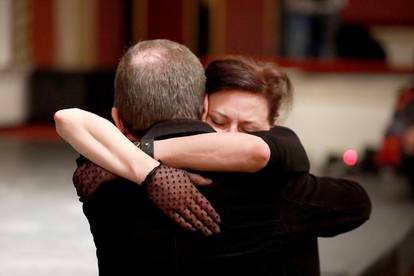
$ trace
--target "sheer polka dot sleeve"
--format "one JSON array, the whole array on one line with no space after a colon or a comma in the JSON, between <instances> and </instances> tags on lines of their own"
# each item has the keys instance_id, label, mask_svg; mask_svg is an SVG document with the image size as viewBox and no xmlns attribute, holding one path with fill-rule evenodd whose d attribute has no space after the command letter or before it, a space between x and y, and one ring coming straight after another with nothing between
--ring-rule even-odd
<instances>
[{"instance_id":1,"label":"sheer polka dot sleeve","mask_svg":"<svg viewBox=\"0 0 414 276\"><path fill-rule=\"evenodd\" d=\"M201 231L204 235L209 236L215 233L219 233L220 229L218 225L220 218L218 214L207 199L197 190L184 170L174 168L161 164L152 171L147 177L143 184L147 191L149 197L158 208L182 227L191 231Z\"/></svg>"},{"instance_id":2,"label":"sheer polka dot sleeve","mask_svg":"<svg viewBox=\"0 0 414 276\"><path fill-rule=\"evenodd\" d=\"M80 201L83 201L92 195L101 184L105 182L114 180L119 177L115 175L95 164L90 161L86 161L86 162L79 166L75 171L73 175L73 183L76 189L77 193L80 198Z\"/></svg>"}]
</instances>

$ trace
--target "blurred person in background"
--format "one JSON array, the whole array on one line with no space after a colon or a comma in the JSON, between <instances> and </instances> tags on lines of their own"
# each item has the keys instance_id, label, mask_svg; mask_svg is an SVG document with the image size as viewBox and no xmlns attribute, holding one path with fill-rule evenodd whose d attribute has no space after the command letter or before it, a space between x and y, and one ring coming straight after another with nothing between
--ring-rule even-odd
<instances>
[{"instance_id":1,"label":"blurred person in background","mask_svg":"<svg viewBox=\"0 0 414 276\"><path fill-rule=\"evenodd\" d=\"M283 0L284 18L283 45L283 50L286 57L293 58L307 58L311 57L330 58L335 56L335 38L340 22L340 13L347 3L347 0Z\"/></svg>"},{"instance_id":2,"label":"blurred person in background","mask_svg":"<svg viewBox=\"0 0 414 276\"><path fill-rule=\"evenodd\" d=\"M309 174L309 163L301 144L294 133L286 128L274 126L283 100L291 98L289 79L272 64L233 57L212 62L205 71L207 77L205 111L202 118L218 132L202 130L209 133L177 138L177 132L167 134L159 127L169 122L162 122L154 126L142 137L140 147L156 159L174 167L204 171L239 172L224 174L206 174L212 177L213 184L199 188L218 210L222 218L221 233L208 238L199 236L178 235L177 259L179 263L178 271L185 274L195 273L206 275L221 272L228 273L264 275L320 275L316 238L320 236L331 236L351 230L364 222L370 215L370 201L364 190L357 183L341 179L319 178ZM108 170L134 181L134 170L140 170L139 159L133 156L141 150L133 147L124 135L111 124L93 114L79 110L66 110L58 116L57 127L61 129L59 133L81 153ZM92 175L86 184L93 189L79 189L93 192L86 197L93 198L103 186L102 182L113 177L100 167L80 167L75 174L75 181L83 174ZM270 155L261 154L260 141L264 142ZM257 159L257 154L266 157ZM259 146L251 147L254 142Z\"/></svg>"},{"instance_id":3,"label":"blurred person in background","mask_svg":"<svg viewBox=\"0 0 414 276\"><path fill-rule=\"evenodd\" d=\"M400 171L405 175L410 182L413 194L414 196L414 87L413 85L405 89L401 90L397 101L392 119L387 128L382 146L378 152L375 161L381 167L391 167Z\"/></svg>"},{"instance_id":4,"label":"blurred person in background","mask_svg":"<svg viewBox=\"0 0 414 276\"><path fill-rule=\"evenodd\" d=\"M369 30L369 28L361 24L348 24L340 26L336 36L336 53L339 58L357 59L372 60L386 60L386 55L385 51L383 47L372 35Z\"/></svg>"}]
</instances>

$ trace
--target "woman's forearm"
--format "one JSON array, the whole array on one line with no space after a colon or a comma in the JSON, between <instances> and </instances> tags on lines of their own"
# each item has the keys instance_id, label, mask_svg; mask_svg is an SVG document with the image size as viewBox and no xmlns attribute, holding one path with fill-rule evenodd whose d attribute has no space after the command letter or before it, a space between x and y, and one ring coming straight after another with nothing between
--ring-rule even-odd
<instances>
[{"instance_id":1,"label":"woman's forearm","mask_svg":"<svg viewBox=\"0 0 414 276\"><path fill-rule=\"evenodd\" d=\"M170 166L180 168L186 168L205 171L226 171L255 172L263 168L267 163L270 157L270 150L267 144L259 137L252 135L241 133L207 133L192 136L182 137L156 141L154 143L154 152L155 158L162 161Z\"/></svg>"},{"instance_id":2,"label":"woman's forearm","mask_svg":"<svg viewBox=\"0 0 414 276\"><path fill-rule=\"evenodd\" d=\"M134 182L141 183L152 169L160 163L147 155L140 150L132 143L109 121L92 113L74 108L72 109L68 109L57 111L54 115L57 133L76 150L93 162L106 169L118 175L128 179Z\"/></svg>"}]
</instances>

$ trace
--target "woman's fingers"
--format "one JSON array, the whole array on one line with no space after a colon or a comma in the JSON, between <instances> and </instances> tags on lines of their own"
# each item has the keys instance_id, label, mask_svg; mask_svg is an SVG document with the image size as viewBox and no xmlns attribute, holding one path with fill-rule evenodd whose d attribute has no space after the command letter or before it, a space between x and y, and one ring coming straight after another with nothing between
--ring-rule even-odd
<instances>
[{"instance_id":1,"label":"woman's fingers","mask_svg":"<svg viewBox=\"0 0 414 276\"><path fill-rule=\"evenodd\" d=\"M212 180L208 178L206 178L198 174L187 172L186 172L192 183L196 185L204 186L212 184Z\"/></svg>"},{"instance_id":2,"label":"woman's fingers","mask_svg":"<svg viewBox=\"0 0 414 276\"><path fill-rule=\"evenodd\" d=\"M198 206L200 206L202 210L205 210L209 217L213 219L214 222L218 224L221 223L221 219L220 216L207 199L201 193L194 195L194 199Z\"/></svg>"},{"instance_id":3,"label":"woman's fingers","mask_svg":"<svg viewBox=\"0 0 414 276\"><path fill-rule=\"evenodd\" d=\"M186 208L180 212L180 215L189 223L198 230L202 232L205 236L210 236L213 234L209 229L208 227L204 225L190 209Z\"/></svg>"},{"instance_id":4,"label":"woman's fingers","mask_svg":"<svg viewBox=\"0 0 414 276\"><path fill-rule=\"evenodd\" d=\"M207 211L203 209L194 201L194 203L189 205L189 208L190 210L198 219L200 221L214 233L216 234L220 233L220 228L219 226L214 220L207 212Z\"/></svg>"},{"instance_id":5,"label":"woman's fingers","mask_svg":"<svg viewBox=\"0 0 414 276\"><path fill-rule=\"evenodd\" d=\"M166 213L168 214L167 215L181 227L185 229L190 231L195 232L198 230L189 223L178 213L174 211L170 211Z\"/></svg>"}]
</instances>

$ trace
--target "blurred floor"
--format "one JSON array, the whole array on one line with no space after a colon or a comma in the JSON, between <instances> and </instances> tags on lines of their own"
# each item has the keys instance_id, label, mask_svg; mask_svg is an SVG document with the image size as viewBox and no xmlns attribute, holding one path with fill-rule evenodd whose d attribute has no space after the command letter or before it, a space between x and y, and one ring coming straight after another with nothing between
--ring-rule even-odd
<instances>
[{"instance_id":1,"label":"blurred floor","mask_svg":"<svg viewBox=\"0 0 414 276\"><path fill-rule=\"evenodd\" d=\"M394 174L390 171L383 171L379 176L369 175L356 175L352 177L364 186L370 196L373 207L370 219L360 227L350 232L331 238L320 238L319 243L321 266L324 276L336 276L340 275L347 276L367 275L378 276L408 276L414 267L414 201L407 182L401 177Z\"/></svg>"},{"instance_id":2,"label":"blurred floor","mask_svg":"<svg viewBox=\"0 0 414 276\"><path fill-rule=\"evenodd\" d=\"M47 276L51 275L71 276L75 275L88 276L97 275L97 268L94 247L88 224L82 213L81 204L77 200L76 195L71 183L71 176L74 166L75 153L67 146L62 143L38 142L26 142L2 138L0 144L0 275L15 276L29 276L36 275Z\"/></svg>"},{"instance_id":3,"label":"blurred floor","mask_svg":"<svg viewBox=\"0 0 414 276\"><path fill-rule=\"evenodd\" d=\"M50 276L60 275L97 276L95 250L89 228L71 182L71 177L74 166L74 160L77 155L70 147L53 139L39 141L32 136L7 135L3 136L0 130L0 150L2 158L0 160L0 275L15 276L30 276L35 275ZM414 204L407 196L407 188L402 180L386 174L380 179L373 177L364 177L358 176L358 180L368 189L374 205L373 215L369 222L356 230L331 239L319 239L322 275L359 275L368 271L371 267L392 266L412 267L414 256L414 248L407 245L414 240ZM401 275L393 273L387 275Z\"/></svg>"}]
</instances>

